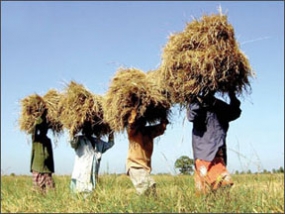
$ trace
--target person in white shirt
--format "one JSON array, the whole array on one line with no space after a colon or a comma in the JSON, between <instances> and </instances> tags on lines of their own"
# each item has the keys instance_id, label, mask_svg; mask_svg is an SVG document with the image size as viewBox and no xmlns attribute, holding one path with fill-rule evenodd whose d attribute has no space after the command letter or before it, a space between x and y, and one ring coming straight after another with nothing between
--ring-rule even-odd
<instances>
[{"instance_id":1,"label":"person in white shirt","mask_svg":"<svg viewBox=\"0 0 285 214\"><path fill-rule=\"evenodd\" d=\"M70 142L72 148L74 148L76 153L73 171L72 173L70 187L73 193L91 193L95 189L99 171L101 158L102 154L112 147L113 147L114 143L114 136L112 131L108 137L108 143L93 135L92 126L86 122L82 130L82 135L75 136Z\"/></svg>"}]
</instances>

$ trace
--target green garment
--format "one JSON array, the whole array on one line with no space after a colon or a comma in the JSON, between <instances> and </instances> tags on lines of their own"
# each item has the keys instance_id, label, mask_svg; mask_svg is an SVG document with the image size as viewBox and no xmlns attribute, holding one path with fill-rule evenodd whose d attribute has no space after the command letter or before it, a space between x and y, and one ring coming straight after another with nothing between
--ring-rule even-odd
<instances>
[{"instance_id":1,"label":"green garment","mask_svg":"<svg viewBox=\"0 0 285 214\"><path fill-rule=\"evenodd\" d=\"M54 171L54 163L52 147L51 141L46 135L42 136L37 134L34 138L32 145L31 163L30 170L31 172L34 171L41 173L53 173Z\"/></svg>"}]
</instances>

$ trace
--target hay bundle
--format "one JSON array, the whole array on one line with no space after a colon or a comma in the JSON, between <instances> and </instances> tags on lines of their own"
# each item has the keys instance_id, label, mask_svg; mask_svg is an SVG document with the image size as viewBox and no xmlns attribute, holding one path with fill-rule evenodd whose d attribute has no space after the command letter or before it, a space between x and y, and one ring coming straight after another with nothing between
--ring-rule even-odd
<instances>
[{"instance_id":1,"label":"hay bundle","mask_svg":"<svg viewBox=\"0 0 285 214\"><path fill-rule=\"evenodd\" d=\"M36 120L43 115L44 111L46 110L46 106L44 101L42 97L41 96L37 94L33 94L33 95L28 96L21 100L20 103L21 107L21 111L19 119L19 124L20 130L26 132L27 134L31 134L33 129L35 125Z\"/></svg>"},{"instance_id":2,"label":"hay bundle","mask_svg":"<svg viewBox=\"0 0 285 214\"><path fill-rule=\"evenodd\" d=\"M110 130L109 125L103 121L102 100L103 100L102 96L93 94L87 90L84 86L73 81L71 81L67 86L65 92L62 97L60 101L60 120L64 127L69 130L70 137L73 137L77 133L81 131L85 123L89 123L92 125L93 129L95 135L99 136L108 134Z\"/></svg>"},{"instance_id":3,"label":"hay bundle","mask_svg":"<svg viewBox=\"0 0 285 214\"><path fill-rule=\"evenodd\" d=\"M156 91L158 91L168 100L169 104L171 104L170 95L169 91L168 91L166 86L165 88L165 82L164 84L163 79L161 73L162 73L159 68L155 70L151 70L146 73L147 82L148 80L152 85L150 86L156 89Z\"/></svg>"},{"instance_id":4,"label":"hay bundle","mask_svg":"<svg viewBox=\"0 0 285 214\"><path fill-rule=\"evenodd\" d=\"M191 101L191 97L196 95L206 89L223 93L232 89L239 93L246 89L250 86L248 77L253 75L249 62L245 55L240 51L234 36L234 29L227 21L227 16L223 15L213 15L209 16L204 16L200 19L187 24L183 32L178 33L171 35L168 42L163 49L162 59L162 63L159 69L161 81L166 89L171 93L171 102L182 104Z\"/></svg>"},{"instance_id":5,"label":"hay bundle","mask_svg":"<svg viewBox=\"0 0 285 214\"><path fill-rule=\"evenodd\" d=\"M127 121L129 116L132 109L136 109L137 113L137 118L141 117L145 117L148 123L154 123L161 118L166 118L169 113L170 104L167 100L162 94L160 89L155 83L150 81L147 77L146 73L135 68L125 69L120 68L115 75L113 79L105 96L103 107L105 115L105 120L109 123L111 128L116 131L122 131L127 125Z\"/></svg>"},{"instance_id":6,"label":"hay bundle","mask_svg":"<svg viewBox=\"0 0 285 214\"><path fill-rule=\"evenodd\" d=\"M43 97L46 106L48 110L47 113L47 121L49 122L51 130L52 130L54 134L58 134L62 133L63 129L63 126L59 119L59 104L61 96L61 94L57 91L53 89L52 89L48 91Z\"/></svg>"},{"instance_id":7,"label":"hay bundle","mask_svg":"<svg viewBox=\"0 0 285 214\"><path fill-rule=\"evenodd\" d=\"M158 69L154 70L151 70L147 72L146 71L146 76L147 80L151 82L154 86L155 88L156 86L159 90L163 91L165 90L161 85L161 80L160 75L161 77L160 70Z\"/></svg>"}]
</instances>

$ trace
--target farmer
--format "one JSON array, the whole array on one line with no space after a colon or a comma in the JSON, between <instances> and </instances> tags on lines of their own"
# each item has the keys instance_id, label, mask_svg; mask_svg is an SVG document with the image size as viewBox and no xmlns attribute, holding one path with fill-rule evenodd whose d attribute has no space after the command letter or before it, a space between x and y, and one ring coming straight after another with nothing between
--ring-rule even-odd
<instances>
[{"instance_id":1,"label":"farmer","mask_svg":"<svg viewBox=\"0 0 285 214\"><path fill-rule=\"evenodd\" d=\"M38 118L35 122L34 128L32 132L32 146L31 159L30 170L33 176L33 185L35 189L45 192L47 188L51 189L55 189L55 184L52 177L52 173L54 173L54 163L52 146L50 138L47 137L48 128L48 124L46 120L46 115L47 111L45 111L42 116Z\"/></svg>"},{"instance_id":2,"label":"farmer","mask_svg":"<svg viewBox=\"0 0 285 214\"><path fill-rule=\"evenodd\" d=\"M112 147L113 147L114 143L114 136L111 132L108 137L108 142L103 141L99 138L93 136L93 132L91 124L92 123L86 122L85 123L82 130L82 135L75 136L70 142L72 148L74 148L76 153L74 166L72 174L71 182L70 187L73 193L83 193L86 197L96 187L96 183L98 180L98 175L100 164L102 154Z\"/></svg>"},{"instance_id":3,"label":"farmer","mask_svg":"<svg viewBox=\"0 0 285 214\"><path fill-rule=\"evenodd\" d=\"M156 184L154 180L150 175L151 169L151 158L153 150L153 139L163 134L166 129L168 123L168 119L162 119L160 124L155 125L151 126L146 126L146 120L142 117L136 120L136 111L132 110L131 114L128 120L128 125L127 132L128 134L129 146L126 166L127 168L127 174L130 178L139 195L146 194L150 194L156 195Z\"/></svg>"},{"instance_id":4,"label":"farmer","mask_svg":"<svg viewBox=\"0 0 285 214\"><path fill-rule=\"evenodd\" d=\"M233 91L229 91L230 103L228 104L221 100L214 97L214 92L210 92L203 96L199 96L192 102L191 102L187 111L187 117L190 122L193 122L192 143L195 165L195 172L194 176L196 189L198 190L198 193L206 193L210 191L214 191L221 187L229 187L233 185L233 182L229 173L226 167L227 162L226 145L226 137L229 126L229 122L238 118L241 115L240 102Z\"/></svg>"}]
</instances>

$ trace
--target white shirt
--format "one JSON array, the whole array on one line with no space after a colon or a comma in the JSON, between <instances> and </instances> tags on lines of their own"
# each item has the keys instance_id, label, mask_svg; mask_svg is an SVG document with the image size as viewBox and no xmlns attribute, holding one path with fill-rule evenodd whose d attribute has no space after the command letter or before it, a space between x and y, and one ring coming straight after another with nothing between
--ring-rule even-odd
<instances>
[{"instance_id":1,"label":"white shirt","mask_svg":"<svg viewBox=\"0 0 285 214\"><path fill-rule=\"evenodd\" d=\"M80 190L85 191L91 191L95 186L95 174L98 174L102 154L114 145L114 141L106 142L94 137L91 138L95 141L95 148L93 148L91 143L89 139L83 135L81 135L76 137L70 142L72 147L74 148L76 153L73 171L72 174L72 179L76 179L76 188L79 192ZM92 177L93 179L93 185L92 182Z\"/></svg>"}]
</instances>

